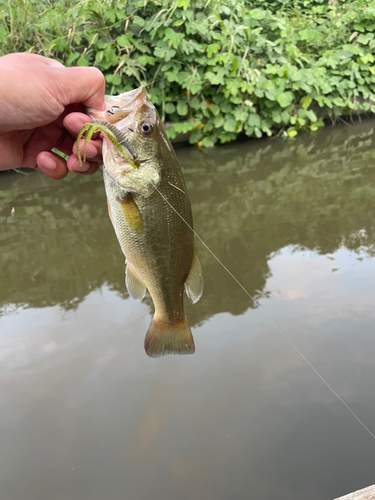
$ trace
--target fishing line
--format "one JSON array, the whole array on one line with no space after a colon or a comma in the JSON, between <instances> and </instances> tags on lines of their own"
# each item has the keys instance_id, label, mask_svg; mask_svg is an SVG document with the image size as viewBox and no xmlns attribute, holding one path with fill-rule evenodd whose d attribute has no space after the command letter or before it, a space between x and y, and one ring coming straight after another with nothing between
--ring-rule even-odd
<instances>
[{"instance_id":1,"label":"fishing line","mask_svg":"<svg viewBox=\"0 0 375 500\"><path fill-rule=\"evenodd\" d=\"M323 377L306 357L288 337L277 327L275 323L273 323L274 326L309 366L325 385L339 400L349 411L354 417L375 441L375 435L361 420L352 409L339 395ZM164 200L182 220L215 259L228 273L258 308L260 305L256 300L245 288L239 281L220 260L206 244L196 232L182 216L172 205L168 200L150 180L152 185Z\"/></svg>"}]
</instances>

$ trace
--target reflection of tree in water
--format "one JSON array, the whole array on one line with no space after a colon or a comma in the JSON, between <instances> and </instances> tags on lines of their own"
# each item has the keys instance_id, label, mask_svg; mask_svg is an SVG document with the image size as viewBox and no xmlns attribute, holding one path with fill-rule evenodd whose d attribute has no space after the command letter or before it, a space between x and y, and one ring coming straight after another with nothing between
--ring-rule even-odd
<instances>
[{"instance_id":1,"label":"reflection of tree in water","mask_svg":"<svg viewBox=\"0 0 375 500\"><path fill-rule=\"evenodd\" d=\"M116 270L124 266L124 259L113 236L107 213L105 198L100 175L90 178L76 176L59 183L50 181L40 174L32 173L26 177L14 174L0 177L2 202L0 216L1 231L0 236L0 262L2 285L0 289L0 304L14 303L38 307L60 304L65 309L74 308L91 291L105 284L124 293L125 288L116 275ZM11 206L15 206L16 216L10 217Z\"/></svg>"},{"instance_id":2,"label":"reflection of tree in water","mask_svg":"<svg viewBox=\"0 0 375 500\"><path fill-rule=\"evenodd\" d=\"M375 182L375 146L371 124L368 122L358 126L337 128L330 133L324 132L317 137L305 136L292 143L275 140L232 145L228 148L217 148L214 154L208 150L202 153L195 151L186 154L188 188L193 203L196 229L210 247L253 296L258 297L262 294L269 271L267 260L271 254L286 246L291 245L313 249L322 254L333 252L341 246L354 250L364 245L369 255L373 255L375 246L374 218ZM204 268L206 288L204 298L211 303L204 309L209 315L222 311L229 311L234 314L243 312L253 305L236 283L220 268L203 249L200 254ZM197 308L188 313L194 317Z\"/></svg>"},{"instance_id":3,"label":"reflection of tree in water","mask_svg":"<svg viewBox=\"0 0 375 500\"><path fill-rule=\"evenodd\" d=\"M255 298L261 296L269 271L267 260L270 254L290 244L314 249L322 254L332 252L343 245L354 250L364 245L371 256L375 247L373 207L375 196L375 170L372 166L375 158L375 147L371 122L353 127L334 128L330 134L326 129L317 137L305 136L291 143L276 140L254 141L202 151L181 148L179 152L193 206L196 231ZM74 307L91 291L105 284L127 297L124 282L124 260L108 218L101 174L89 177L71 177L60 183L53 182L36 173L24 176L11 173L0 176L0 249L0 263L2 283L0 290L0 307L5 308L8 303L38 307L59 304L66 309ZM200 257L204 266L205 290L201 305L189 309L189 319L193 324L216 313L226 311L239 315L253 305L240 288L204 249L200 248ZM9 216L13 205L16 209L16 217Z\"/></svg>"}]
</instances>

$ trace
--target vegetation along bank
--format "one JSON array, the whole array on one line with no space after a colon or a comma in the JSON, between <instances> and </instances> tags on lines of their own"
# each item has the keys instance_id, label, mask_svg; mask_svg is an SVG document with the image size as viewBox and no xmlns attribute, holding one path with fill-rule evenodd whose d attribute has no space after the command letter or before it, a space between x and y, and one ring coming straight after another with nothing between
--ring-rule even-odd
<instances>
[{"instance_id":1,"label":"vegetation along bank","mask_svg":"<svg viewBox=\"0 0 375 500\"><path fill-rule=\"evenodd\" d=\"M293 138L301 129L315 130L324 125L321 115L340 116L362 110L375 111L375 1L303 0L248 1L244 0L122 0L116 1L78 0L0 0L0 55L18 51L30 51L55 58L67 65L96 65L106 76L108 94L116 94L144 84L162 118L174 124L167 130L171 139L181 132L190 132L190 142L204 146L232 141L241 133L251 137L269 136L281 130Z\"/></svg>"}]
</instances>

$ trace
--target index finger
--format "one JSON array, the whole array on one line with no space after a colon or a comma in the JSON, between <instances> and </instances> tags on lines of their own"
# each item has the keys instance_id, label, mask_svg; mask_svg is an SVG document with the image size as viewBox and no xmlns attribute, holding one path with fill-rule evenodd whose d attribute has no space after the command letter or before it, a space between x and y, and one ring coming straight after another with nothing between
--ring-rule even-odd
<instances>
[{"instance_id":1,"label":"index finger","mask_svg":"<svg viewBox=\"0 0 375 500\"><path fill-rule=\"evenodd\" d=\"M63 124L64 126L74 138L77 136L79 132L86 123L92 122L92 118L85 114L80 112L71 112L64 117Z\"/></svg>"},{"instance_id":2,"label":"index finger","mask_svg":"<svg viewBox=\"0 0 375 500\"><path fill-rule=\"evenodd\" d=\"M55 82L59 90L62 97L64 106L74 103L81 103L85 106L104 111L105 107L104 93L105 87L105 79L103 74L98 68L92 67L69 67L60 72L58 80Z\"/></svg>"}]
</instances>

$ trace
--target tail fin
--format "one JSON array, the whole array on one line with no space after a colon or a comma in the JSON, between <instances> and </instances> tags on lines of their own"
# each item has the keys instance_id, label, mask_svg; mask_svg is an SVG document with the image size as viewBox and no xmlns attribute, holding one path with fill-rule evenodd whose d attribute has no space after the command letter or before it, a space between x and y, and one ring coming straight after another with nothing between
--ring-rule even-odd
<instances>
[{"instance_id":1,"label":"tail fin","mask_svg":"<svg viewBox=\"0 0 375 500\"><path fill-rule=\"evenodd\" d=\"M147 355L151 357L160 357L169 354L193 354L195 350L194 340L189 326L185 317L180 323L168 323L159 319L154 318L150 325L150 326L146 335L144 345Z\"/></svg>"}]
</instances>

